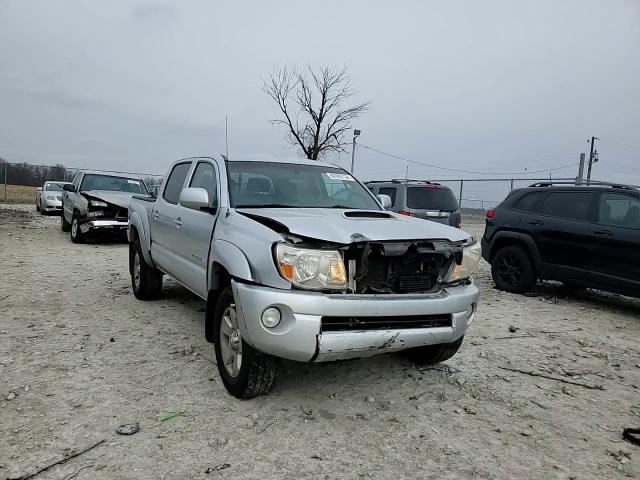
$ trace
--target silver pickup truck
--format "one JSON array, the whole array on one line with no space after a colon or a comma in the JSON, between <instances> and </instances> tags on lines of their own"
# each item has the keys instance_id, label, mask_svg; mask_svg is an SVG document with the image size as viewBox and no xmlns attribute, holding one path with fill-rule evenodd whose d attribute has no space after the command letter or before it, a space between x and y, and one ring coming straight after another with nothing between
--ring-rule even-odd
<instances>
[{"instance_id":1,"label":"silver pickup truck","mask_svg":"<svg viewBox=\"0 0 640 480\"><path fill-rule=\"evenodd\" d=\"M331 164L311 160L255 159L232 160L219 156L178 160L171 166L157 198L134 196L129 205L130 270L134 295L144 301L160 296L163 274L169 275L207 302L205 337L214 344L219 373L227 390L236 397L249 398L269 392L275 382L280 358L303 362L320 362L401 351L420 365L443 361L455 355L476 312L478 290L470 277L481 257L480 245L463 230L383 210L390 200L384 195L377 197L346 171Z\"/></svg>"}]
</instances>

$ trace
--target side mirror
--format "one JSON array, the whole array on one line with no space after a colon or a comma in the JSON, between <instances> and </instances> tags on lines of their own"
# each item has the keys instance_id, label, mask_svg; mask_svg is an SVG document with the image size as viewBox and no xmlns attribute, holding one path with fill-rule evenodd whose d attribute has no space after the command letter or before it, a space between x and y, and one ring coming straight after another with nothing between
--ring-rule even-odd
<instances>
[{"instance_id":1,"label":"side mirror","mask_svg":"<svg viewBox=\"0 0 640 480\"><path fill-rule=\"evenodd\" d=\"M43 191L43 187L37 187L37 192L41 192Z\"/></svg>"},{"instance_id":2,"label":"side mirror","mask_svg":"<svg viewBox=\"0 0 640 480\"><path fill-rule=\"evenodd\" d=\"M392 206L392 202L390 196L385 194L377 194L376 197L383 208L386 209L390 208Z\"/></svg>"},{"instance_id":3,"label":"side mirror","mask_svg":"<svg viewBox=\"0 0 640 480\"><path fill-rule=\"evenodd\" d=\"M202 188L189 187L182 190L179 199L179 204L184 207L195 210L199 210L208 209L209 205L209 197L206 189Z\"/></svg>"},{"instance_id":4,"label":"side mirror","mask_svg":"<svg viewBox=\"0 0 640 480\"><path fill-rule=\"evenodd\" d=\"M70 192L74 192L76 191L74 185L70 184L64 184L63 186L63 190L66 191Z\"/></svg>"}]
</instances>

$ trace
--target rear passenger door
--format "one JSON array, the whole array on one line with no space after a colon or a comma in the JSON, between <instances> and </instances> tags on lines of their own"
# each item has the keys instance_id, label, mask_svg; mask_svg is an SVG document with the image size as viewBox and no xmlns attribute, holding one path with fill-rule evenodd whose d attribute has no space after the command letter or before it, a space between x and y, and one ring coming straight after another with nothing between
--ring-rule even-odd
<instances>
[{"instance_id":1,"label":"rear passenger door","mask_svg":"<svg viewBox=\"0 0 640 480\"><path fill-rule=\"evenodd\" d=\"M538 215L530 215L527 221L532 226L532 230L543 266L543 276L554 279L587 279L590 266L596 252L597 244L592 238L590 229L594 211L595 201L595 193L586 190L582 191L577 189L570 191L550 191L545 198L542 207L542 213Z\"/></svg>"},{"instance_id":2,"label":"rear passenger door","mask_svg":"<svg viewBox=\"0 0 640 480\"><path fill-rule=\"evenodd\" d=\"M174 165L164 185L162 193L156 200L152 208L150 223L151 235L151 254L154 262L167 273L172 274L174 250L173 246L180 222L180 208L178 204L179 195L183 188L192 163L188 161Z\"/></svg>"},{"instance_id":3,"label":"rear passenger door","mask_svg":"<svg viewBox=\"0 0 640 480\"><path fill-rule=\"evenodd\" d=\"M591 271L594 281L616 289L630 290L636 293L640 293L640 196L625 193L611 192L603 192L599 194L597 220L591 225L591 232L594 240L597 244L597 252L595 256Z\"/></svg>"},{"instance_id":4,"label":"rear passenger door","mask_svg":"<svg viewBox=\"0 0 640 480\"><path fill-rule=\"evenodd\" d=\"M176 235L177 241L174 248L174 264L172 274L189 289L201 297L206 299L208 292L207 284L208 260L213 230L218 216L219 181L217 164L212 160L204 159L198 161L189 181L187 187L204 188L209 194L209 206L208 211L199 211L178 205L179 213L182 222Z\"/></svg>"}]
</instances>

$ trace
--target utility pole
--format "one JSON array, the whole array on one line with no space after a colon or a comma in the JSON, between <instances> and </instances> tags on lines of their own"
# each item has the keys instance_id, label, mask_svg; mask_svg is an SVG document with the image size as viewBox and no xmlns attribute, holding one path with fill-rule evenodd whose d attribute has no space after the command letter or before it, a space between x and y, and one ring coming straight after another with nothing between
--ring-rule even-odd
<instances>
[{"instance_id":1,"label":"utility pole","mask_svg":"<svg viewBox=\"0 0 640 480\"><path fill-rule=\"evenodd\" d=\"M351 166L351 170L350 170L353 175L354 172L355 153L356 145L356 138L361 134L361 130L355 129L354 130L353 135L352 151Z\"/></svg>"},{"instance_id":2,"label":"utility pole","mask_svg":"<svg viewBox=\"0 0 640 480\"><path fill-rule=\"evenodd\" d=\"M593 163L597 163L597 152L594 148L595 140L599 140L597 137L593 136L591 138L590 154L588 167L587 180L587 184L589 184L591 179L591 175Z\"/></svg>"},{"instance_id":3,"label":"utility pole","mask_svg":"<svg viewBox=\"0 0 640 480\"><path fill-rule=\"evenodd\" d=\"M584 182L584 175L585 157L585 153L581 153L580 156L579 170L578 175L576 181L576 185L582 185Z\"/></svg>"}]
</instances>

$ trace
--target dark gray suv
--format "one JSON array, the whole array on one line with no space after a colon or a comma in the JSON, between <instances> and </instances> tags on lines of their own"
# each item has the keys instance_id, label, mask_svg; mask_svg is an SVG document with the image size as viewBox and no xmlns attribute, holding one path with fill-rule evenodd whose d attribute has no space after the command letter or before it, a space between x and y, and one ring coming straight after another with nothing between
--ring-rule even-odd
<instances>
[{"instance_id":1,"label":"dark gray suv","mask_svg":"<svg viewBox=\"0 0 640 480\"><path fill-rule=\"evenodd\" d=\"M437 183L421 180L394 179L394 180L364 182L368 189L376 195L380 194L387 195L391 198L392 206L388 210L401 214L429 220L459 228L461 224L461 217L458 202L450 188Z\"/></svg>"}]
</instances>

